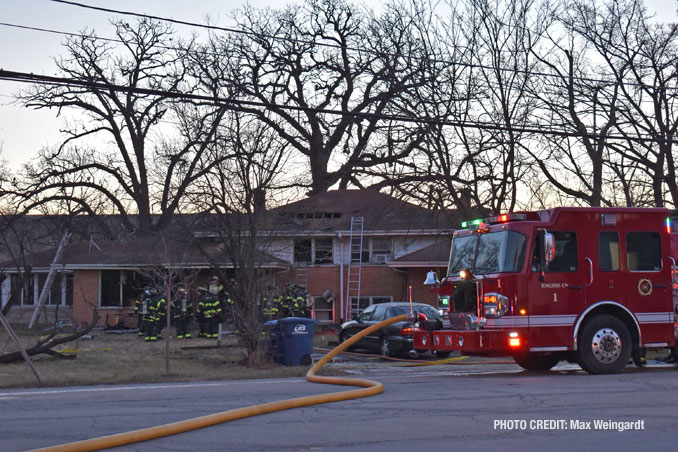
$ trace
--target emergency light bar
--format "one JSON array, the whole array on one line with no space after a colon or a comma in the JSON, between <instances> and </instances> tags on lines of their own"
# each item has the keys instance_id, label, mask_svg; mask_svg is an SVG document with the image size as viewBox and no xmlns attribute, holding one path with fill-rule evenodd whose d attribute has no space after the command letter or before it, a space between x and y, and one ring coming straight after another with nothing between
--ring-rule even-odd
<instances>
[{"instance_id":1,"label":"emergency light bar","mask_svg":"<svg viewBox=\"0 0 678 452\"><path fill-rule=\"evenodd\" d=\"M514 221L523 221L527 219L527 216L524 214L518 214L513 213L509 214L504 214L491 217L487 218L483 220L484 223L493 224L504 223Z\"/></svg>"},{"instance_id":2,"label":"emergency light bar","mask_svg":"<svg viewBox=\"0 0 678 452\"><path fill-rule=\"evenodd\" d=\"M527 219L527 215L525 214L509 213L511 214L503 214L483 219L477 219L465 221L461 223L461 229L474 229L483 224L494 224L505 223L513 221L523 221Z\"/></svg>"}]
</instances>

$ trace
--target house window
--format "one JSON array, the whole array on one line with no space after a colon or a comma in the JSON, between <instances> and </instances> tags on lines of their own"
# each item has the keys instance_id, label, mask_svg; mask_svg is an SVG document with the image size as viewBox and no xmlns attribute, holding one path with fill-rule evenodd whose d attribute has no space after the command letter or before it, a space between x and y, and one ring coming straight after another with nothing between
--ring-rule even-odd
<instances>
[{"instance_id":1,"label":"house window","mask_svg":"<svg viewBox=\"0 0 678 452\"><path fill-rule=\"evenodd\" d=\"M330 236L330 238L318 238L314 239L315 245L315 255L314 264L333 264L333 240Z\"/></svg>"},{"instance_id":2,"label":"house window","mask_svg":"<svg viewBox=\"0 0 678 452\"><path fill-rule=\"evenodd\" d=\"M312 239L294 239L294 263L312 263Z\"/></svg>"},{"instance_id":3,"label":"house window","mask_svg":"<svg viewBox=\"0 0 678 452\"><path fill-rule=\"evenodd\" d=\"M27 277L23 288L22 305L34 305L35 301L35 278L32 274L28 279Z\"/></svg>"},{"instance_id":4,"label":"house window","mask_svg":"<svg viewBox=\"0 0 678 452\"><path fill-rule=\"evenodd\" d=\"M333 264L333 238L329 237L322 237L324 238L302 239L294 239L294 263L310 264L312 263L318 265L329 264Z\"/></svg>"},{"instance_id":5,"label":"house window","mask_svg":"<svg viewBox=\"0 0 678 452\"><path fill-rule=\"evenodd\" d=\"M133 306L138 295L145 285L149 284L149 280L137 272L126 270L102 270L100 273L100 306L105 307L129 307Z\"/></svg>"},{"instance_id":6,"label":"house window","mask_svg":"<svg viewBox=\"0 0 678 452\"><path fill-rule=\"evenodd\" d=\"M22 294L24 289L21 287L22 281L22 275L16 274L11 274L10 281L10 292L9 301L15 306L22 305Z\"/></svg>"},{"instance_id":7,"label":"house window","mask_svg":"<svg viewBox=\"0 0 678 452\"><path fill-rule=\"evenodd\" d=\"M384 238L375 238L371 239L371 262L375 264L384 263L392 258L392 241L390 237Z\"/></svg>"}]
</instances>

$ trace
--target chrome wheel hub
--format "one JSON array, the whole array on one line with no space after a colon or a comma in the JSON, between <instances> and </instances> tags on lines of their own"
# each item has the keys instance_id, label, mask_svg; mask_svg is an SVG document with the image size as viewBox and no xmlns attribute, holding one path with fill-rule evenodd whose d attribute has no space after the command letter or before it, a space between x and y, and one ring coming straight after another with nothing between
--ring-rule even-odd
<instances>
[{"instance_id":1,"label":"chrome wheel hub","mask_svg":"<svg viewBox=\"0 0 678 452\"><path fill-rule=\"evenodd\" d=\"M595 358L600 362L606 364L612 363L620 357L622 349L622 342L617 332L610 328L604 328L599 330L593 335L592 344L592 351Z\"/></svg>"}]
</instances>

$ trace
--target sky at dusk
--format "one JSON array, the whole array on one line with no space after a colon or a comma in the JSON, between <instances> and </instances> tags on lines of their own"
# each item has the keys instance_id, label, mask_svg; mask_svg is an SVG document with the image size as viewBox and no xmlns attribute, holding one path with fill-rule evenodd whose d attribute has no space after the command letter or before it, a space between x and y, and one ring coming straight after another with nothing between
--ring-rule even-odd
<instances>
[{"instance_id":1,"label":"sky at dusk","mask_svg":"<svg viewBox=\"0 0 678 452\"><path fill-rule=\"evenodd\" d=\"M110 14L52 2L48 0L0 0L0 69L49 75L55 75L53 57L62 53L61 45L65 37L44 32L16 29L6 24L44 28L67 32L79 32L86 28L95 29L100 36L113 36L109 20L115 17ZM58 132L62 119L55 117L55 111L36 111L12 105L12 95L19 88L19 84L0 80L0 158L7 159L13 169L30 159L43 146L58 143L59 137ZM223 26L233 25L228 14L247 2L239 0L201 0L194 2L183 0L80 0L87 4L201 23L206 23L208 16L211 23ZM677 22L678 0L645 0L649 10L655 12L660 19L667 22ZM294 1L250 0L250 4L257 7L280 6ZM194 30L188 27L175 26L176 31L187 34Z\"/></svg>"}]
</instances>

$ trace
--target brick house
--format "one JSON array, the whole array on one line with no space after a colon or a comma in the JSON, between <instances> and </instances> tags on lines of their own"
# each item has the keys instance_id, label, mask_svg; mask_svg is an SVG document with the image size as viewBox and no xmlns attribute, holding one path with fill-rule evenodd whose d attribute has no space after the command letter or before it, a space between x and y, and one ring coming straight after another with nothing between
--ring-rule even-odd
<instances>
[{"instance_id":1,"label":"brick house","mask_svg":"<svg viewBox=\"0 0 678 452\"><path fill-rule=\"evenodd\" d=\"M436 304L436 297L423 283L429 270L435 270L440 278L446 270L451 233L458 220L453 212L426 209L372 190L336 190L268 210L259 234L267 245L261 252L261 266L267 270L270 282L280 290L290 283L305 286L313 304L313 315L319 322L339 323L370 304L388 301L412 300ZM194 275L194 283L199 284L209 276L210 265L189 240L163 240L157 237L143 240L105 241L76 241L68 245L61 262L62 272L52 286L48 304L49 312L58 311L61 318L81 322L90 320L93 306L97 307L103 323L132 325L131 306L149 269L160 266L181 268ZM10 315L12 321L26 321L33 311L39 292L55 253L54 249L29 256L34 273L32 282L14 303ZM208 227L192 226L193 239L208 243L218 234ZM16 274L4 266L11 277L2 282L2 304L7 302ZM224 259L221 265L227 268L230 264Z\"/></svg>"}]
</instances>

